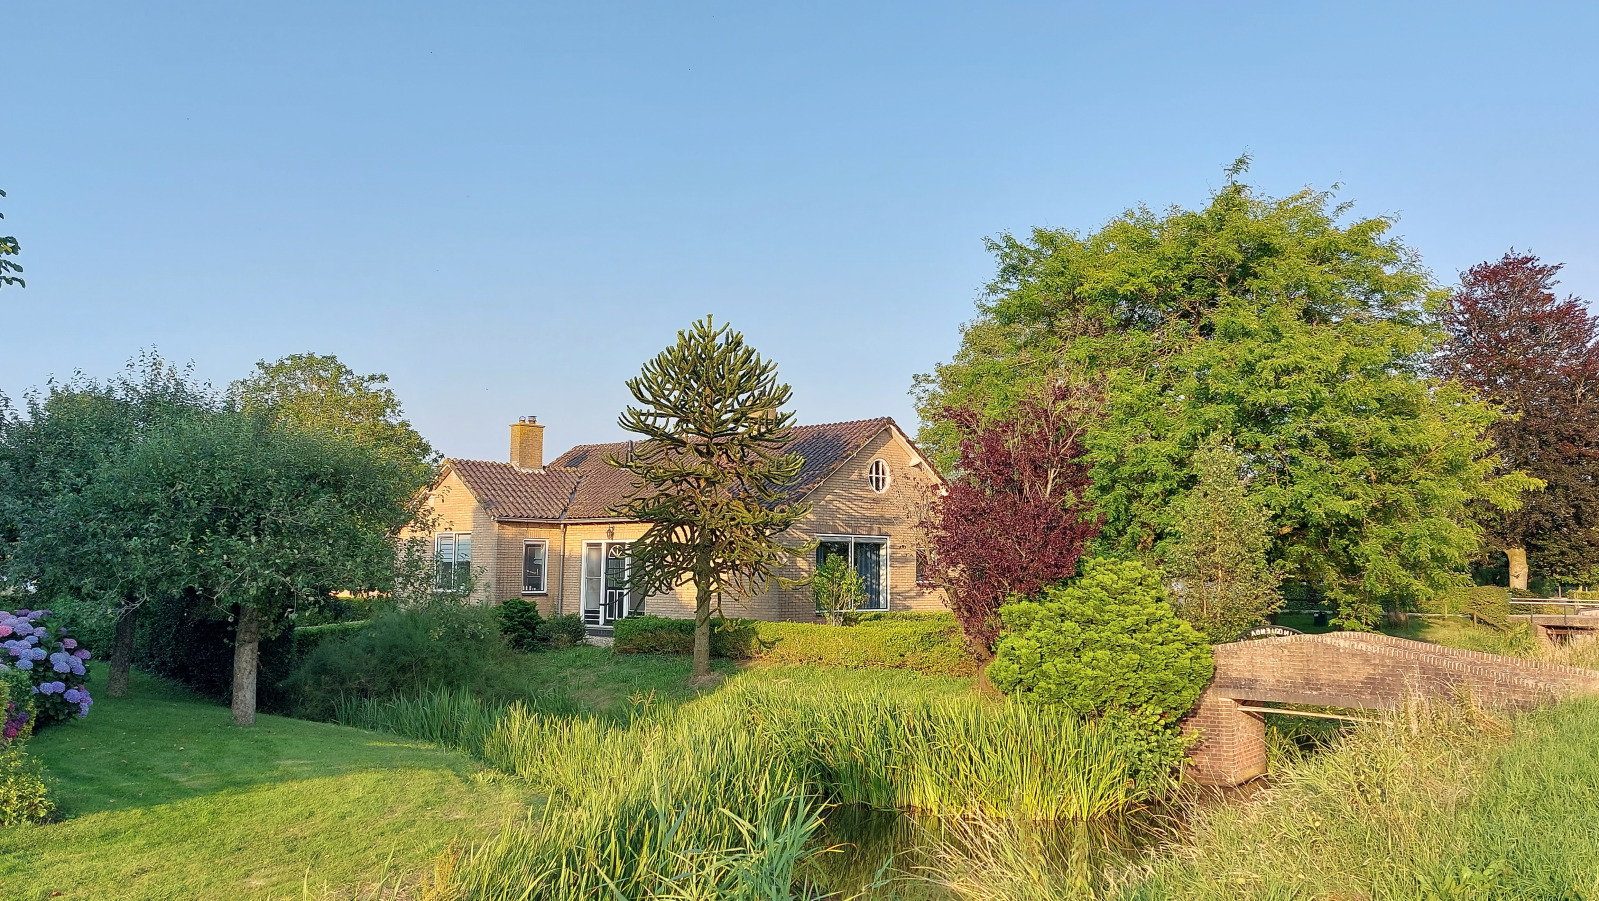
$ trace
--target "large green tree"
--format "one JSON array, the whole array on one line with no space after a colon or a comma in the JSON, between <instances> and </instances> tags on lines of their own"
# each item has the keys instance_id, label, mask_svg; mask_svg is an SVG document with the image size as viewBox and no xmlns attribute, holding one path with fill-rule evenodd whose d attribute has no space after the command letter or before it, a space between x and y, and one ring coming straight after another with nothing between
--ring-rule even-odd
<instances>
[{"instance_id":1,"label":"large green tree","mask_svg":"<svg viewBox=\"0 0 1599 901\"><path fill-rule=\"evenodd\" d=\"M123 457L156 429L179 418L216 412L220 401L210 387L194 380L191 370L173 366L151 351L133 359L120 375L101 381L81 375L26 396L23 415L0 417L0 584L29 587L35 604L74 605L79 611L115 622L107 690L115 697L126 692L139 609L154 596L155 588L126 542L93 526L94 515L85 497L106 462Z\"/></svg>"},{"instance_id":2,"label":"large green tree","mask_svg":"<svg viewBox=\"0 0 1599 901\"><path fill-rule=\"evenodd\" d=\"M1511 251L1497 261L1482 263L1462 273L1460 286L1444 309L1443 324L1450 338L1436 358L1438 372L1473 389L1508 413L1490 429L1505 468L1522 469L1546 484L1544 490L1531 495L1519 510L1497 511L1487 521L1492 544L1507 554L1509 588L1528 589L1529 562L1536 565L1542 576L1579 584L1599 580L1599 320L1579 297L1554 294L1560 266L1542 263L1535 255Z\"/></svg>"},{"instance_id":3,"label":"large green tree","mask_svg":"<svg viewBox=\"0 0 1599 901\"><path fill-rule=\"evenodd\" d=\"M1530 480L1516 473L1498 473L1484 430L1498 414L1467 391L1426 378L1426 361L1440 338L1435 312L1441 299L1413 251L1392 235L1389 217L1355 219L1326 192L1307 190L1275 199L1238 181L1248 161L1241 160L1202 209L1129 210L1092 234L1037 228L1025 240L1006 235L989 243L999 267L955 357L918 381L923 446L944 466L953 461L961 432L938 411L968 405L1001 419L1024 397L1063 373L1100 382L1106 397L1104 417L1085 435L1093 482L1091 496L1106 520L1100 541L1108 552L1157 555L1177 535L1175 502L1197 481L1194 452L1210 435L1226 435L1250 471L1250 495L1271 512L1272 554L1292 579L1339 604L1346 623L1368 623L1384 605L1404 606L1460 581L1481 540L1472 509L1486 502L1513 507Z\"/></svg>"},{"instance_id":4,"label":"large green tree","mask_svg":"<svg viewBox=\"0 0 1599 901\"><path fill-rule=\"evenodd\" d=\"M1233 640L1281 606L1279 566L1274 566L1268 558L1272 538L1270 514L1260 502L1249 497L1242 457L1219 441L1208 441L1195 455L1197 482L1178 503L1176 527L1180 533L1167 550L1161 566L1167 581L1169 596L1176 613L1215 644Z\"/></svg>"},{"instance_id":5,"label":"large green tree","mask_svg":"<svg viewBox=\"0 0 1599 901\"><path fill-rule=\"evenodd\" d=\"M235 624L232 714L240 726L254 723L259 642L285 625L288 611L340 589L382 589L395 577L395 535L417 512L419 494L404 464L393 456L319 430L302 429L264 415L226 411L175 420L101 467L84 496L84 510L95 517L86 524L126 547L125 558L167 596L196 596L232 614Z\"/></svg>"},{"instance_id":6,"label":"large green tree","mask_svg":"<svg viewBox=\"0 0 1599 901\"><path fill-rule=\"evenodd\" d=\"M343 440L355 441L394 456L415 470L418 486L426 484L439 455L406 418L397 395L387 386L388 376L381 374L360 375L333 355L304 354L289 355L271 363L259 361L253 374L230 385L229 396L234 405L247 412L264 413L304 429L321 431Z\"/></svg>"},{"instance_id":7,"label":"large green tree","mask_svg":"<svg viewBox=\"0 0 1599 901\"><path fill-rule=\"evenodd\" d=\"M617 513L649 524L645 534L630 545L632 588L646 595L670 590L685 582L693 585L696 607L692 681L702 682L710 677L710 628L723 596L746 597L758 592L795 551L778 543L777 536L810 511L808 503L786 503L783 489L797 479L804 460L787 450L794 414L783 411L792 389L778 380L776 365L745 344L742 335L705 317L677 335L677 342L652 359L627 385L638 406L629 405L618 421L622 428L642 437L626 458L609 461L637 477L635 493Z\"/></svg>"}]
</instances>

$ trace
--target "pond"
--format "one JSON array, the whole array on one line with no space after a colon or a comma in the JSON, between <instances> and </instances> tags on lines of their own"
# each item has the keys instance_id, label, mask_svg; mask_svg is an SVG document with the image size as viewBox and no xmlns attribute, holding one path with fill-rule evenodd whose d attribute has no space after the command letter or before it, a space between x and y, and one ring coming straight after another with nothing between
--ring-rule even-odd
<instances>
[{"instance_id":1,"label":"pond","mask_svg":"<svg viewBox=\"0 0 1599 901\"><path fill-rule=\"evenodd\" d=\"M814 884L840 898L864 897L908 901L946 901L959 897L940 883L950 875L970 874L986 861L1013 870L1026 857L1025 866L1047 867L1049 873L1066 874L1081 895L1090 895L1116 874L1174 835L1179 821L1167 812L1151 811L1090 822L1007 824L983 820L950 820L847 806L829 811L816 844L826 851L812 860Z\"/></svg>"}]
</instances>

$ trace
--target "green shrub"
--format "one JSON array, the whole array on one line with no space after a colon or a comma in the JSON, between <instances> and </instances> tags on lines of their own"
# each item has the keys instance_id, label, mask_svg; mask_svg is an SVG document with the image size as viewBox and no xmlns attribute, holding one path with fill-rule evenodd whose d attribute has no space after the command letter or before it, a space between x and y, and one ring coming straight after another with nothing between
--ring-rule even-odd
<instances>
[{"instance_id":1,"label":"green shrub","mask_svg":"<svg viewBox=\"0 0 1599 901\"><path fill-rule=\"evenodd\" d=\"M539 629L544 625L544 619L539 612L536 603L518 597L507 599L495 609L501 631L512 648L521 651L531 651L540 648Z\"/></svg>"},{"instance_id":2,"label":"green shrub","mask_svg":"<svg viewBox=\"0 0 1599 901\"><path fill-rule=\"evenodd\" d=\"M625 653L692 654L694 627L694 620L645 615L625 618L614 625L613 653ZM753 621L738 619L713 620L711 638L711 653L717 657L747 657L749 649L755 645L755 625Z\"/></svg>"},{"instance_id":3,"label":"green shrub","mask_svg":"<svg viewBox=\"0 0 1599 901\"><path fill-rule=\"evenodd\" d=\"M817 569L812 579L813 598L818 616L825 618L832 625L841 625L844 616L857 610L866 600L865 581L843 555L830 555Z\"/></svg>"},{"instance_id":4,"label":"green shrub","mask_svg":"<svg viewBox=\"0 0 1599 901\"><path fill-rule=\"evenodd\" d=\"M323 718L331 717L340 698L382 698L419 694L436 687L450 687L485 693L513 693L519 686L499 685L499 681L516 676L515 668L506 664L512 655L492 609L449 599L426 605L388 610L360 629L316 627L329 630L284 684L295 697L297 711L306 717Z\"/></svg>"},{"instance_id":5,"label":"green shrub","mask_svg":"<svg viewBox=\"0 0 1599 901\"><path fill-rule=\"evenodd\" d=\"M28 673L11 666L0 666L0 719L3 723L3 730L0 734L0 746L19 744L26 741L31 734L35 725L35 709L32 680Z\"/></svg>"},{"instance_id":6,"label":"green shrub","mask_svg":"<svg viewBox=\"0 0 1599 901\"><path fill-rule=\"evenodd\" d=\"M798 623L754 623L755 645L748 654L764 663L793 666L808 665L850 668L901 668L928 674L963 676L975 674L977 665L953 615L945 613L931 614L861 614L853 626L838 626Z\"/></svg>"},{"instance_id":7,"label":"green shrub","mask_svg":"<svg viewBox=\"0 0 1599 901\"><path fill-rule=\"evenodd\" d=\"M296 662L301 662L313 652L324 642L343 640L351 637L369 625L368 619L311 626L297 626L292 633L293 656Z\"/></svg>"},{"instance_id":8,"label":"green shrub","mask_svg":"<svg viewBox=\"0 0 1599 901\"><path fill-rule=\"evenodd\" d=\"M952 615L945 613L852 613L846 626L725 619L713 625L712 656L755 660L776 665L807 665L848 668L901 668L936 675L965 676L975 673L977 667ZM693 621L642 615L617 622L613 650L617 653L652 653L685 654L692 652Z\"/></svg>"},{"instance_id":9,"label":"green shrub","mask_svg":"<svg viewBox=\"0 0 1599 901\"><path fill-rule=\"evenodd\" d=\"M1078 579L1046 588L1038 598L1013 602L1000 609L1005 629L987 675L1004 693L1082 716L1098 716L1114 710L1138 711L1173 720L1190 710L1214 672L1210 648L1204 637L1176 616L1165 600L1159 574L1139 563L1090 558Z\"/></svg>"},{"instance_id":10,"label":"green shrub","mask_svg":"<svg viewBox=\"0 0 1599 901\"><path fill-rule=\"evenodd\" d=\"M1423 606L1423 612L1467 616L1474 622L1500 629L1508 628L1511 611L1509 589L1497 586L1474 586L1447 590L1437 594Z\"/></svg>"},{"instance_id":11,"label":"green shrub","mask_svg":"<svg viewBox=\"0 0 1599 901\"><path fill-rule=\"evenodd\" d=\"M571 647L582 644L587 640L587 629L580 614L565 614L552 617L545 621L538 631L538 638L556 649Z\"/></svg>"},{"instance_id":12,"label":"green shrub","mask_svg":"<svg viewBox=\"0 0 1599 901\"><path fill-rule=\"evenodd\" d=\"M231 698L233 667L233 624L226 613L207 601L192 597L171 597L148 602L138 610L138 639L135 644L134 663L142 670L174 680L207 697L224 702ZM258 701L261 710L286 712L293 707L291 698L279 686L295 669L296 659L292 630L285 629L262 641L259 648Z\"/></svg>"},{"instance_id":13,"label":"green shrub","mask_svg":"<svg viewBox=\"0 0 1599 901\"><path fill-rule=\"evenodd\" d=\"M26 823L45 822L54 811L55 806L49 797L49 785L37 763L25 754L19 743L0 750L0 826L10 827Z\"/></svg>"}]
</instances>

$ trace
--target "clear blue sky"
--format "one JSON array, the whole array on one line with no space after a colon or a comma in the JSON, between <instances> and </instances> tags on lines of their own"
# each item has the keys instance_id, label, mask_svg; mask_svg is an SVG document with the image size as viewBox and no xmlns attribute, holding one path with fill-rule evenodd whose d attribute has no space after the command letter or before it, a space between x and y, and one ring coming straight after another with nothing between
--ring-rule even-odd
<instances>
[{"instance_id":1,"label":"clear blue sky","mask_svg":"<svg viewBox=\"0 0 1599 901\"><path fill-rule=\"evenodd\" d=\"M891 415L914 429L909 380L951 354L991 266L981 239L1042 224L1091 230L1128 205L1201 204L1240 151L1254 155L1253 181L1273 193L1339 182L1362 214L1392 213L1440 282L1515 245L1567 264L1564 288L1599 301L1599 18L1591 4L783 4L15 3L0 17L0 212L22 245L28 288L0 290L0 389L13 396L53 375L109 374L143 346L198 365L200 375L224 384L260 360L308 350L336 354L359 370L387 372L417 426L448 455L503 459L509 421L537 413L552 447L616 438L626 376L706 311L736 324L792 383L803 422Z\"/></svg>"}]
</instances>

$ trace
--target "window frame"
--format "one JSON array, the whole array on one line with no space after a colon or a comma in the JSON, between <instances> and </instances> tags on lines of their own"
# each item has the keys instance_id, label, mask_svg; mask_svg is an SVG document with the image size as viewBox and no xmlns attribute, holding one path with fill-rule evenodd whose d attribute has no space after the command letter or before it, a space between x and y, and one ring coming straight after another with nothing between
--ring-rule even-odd
<instances>
[{"instance_id":1,"label":"window frame","mask_svg":"<svg viewBox=\"0 0 1599 901\"><path fill-rule=\"evenodd\" d=\"M472 559L471 548L472 531L440 531L434 533L433 547L434 553L434 578L433 591L439 594L462 590L462 581L457 572L457 567L463 562L467 565L467 577L470 577ZM461 537L465 537L468 551L465 561L458 560ZM450 559L447 564L441 559L444 540L448 539L450 551ZM441 577L445 566L449 567L450 577L448 586Z\"/></svg>"},{"instance_id":2,"label":"window frame","mask_svg":"<svg viewBox=\"0 0 1599 901\"><path fill-rule=\"evenodd\" d=\"M548 539L523 539L522 582L521 595L526 596L548 595L549 557L548 553L549 547ZM528 584L527 557L528 549L535 546L542 548L543 554L541 559L539 585L537 589L529 589Z\"/></svg>"},{"instance_id":3,"label":"window frame","mask_svg":"<svg viewBox=\"0 0 1599 901\"><path fill-rule=\"evenodd\" d=\"M867 479L869 487L877 494L885 494L892 481L891 470L885 459L879 457L873 459L868 466ZM879 475L880 468L881 488L877 483Z\"/></svg>"},{"instance_id":4,"label":"window frame","mask_svg":"<svg viewBox=\"0 0 1599 901\"><path fill-rule=\"evenodd\" d=\"M886 535L819 534L814 536L814 540L817 544L817 553L821 554L821 545L828 543L848 543L850 549L848 558L852 571L856 566L856 557L855 546L858 542L881 545L881 606L858 608L864 612L889 612L892 608L891 577L891 537ZM812 566L819 566L822 561L818 558L813 558Z\"/></svg>"}]
</instances>

